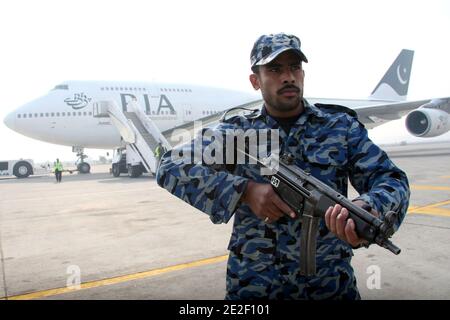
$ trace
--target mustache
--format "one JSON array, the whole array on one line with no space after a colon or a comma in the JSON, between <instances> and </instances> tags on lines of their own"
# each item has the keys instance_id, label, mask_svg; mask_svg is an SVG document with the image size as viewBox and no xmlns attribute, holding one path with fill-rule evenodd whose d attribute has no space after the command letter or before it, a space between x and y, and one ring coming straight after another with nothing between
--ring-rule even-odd
<instances>
[{"instance_id":1,"label":"mustache","mask_svg":"<svg viewBox=\"0 0 450 320\"><path fill-rule=\"evenodd\" d=\"M285 91L287 90L291 91L300 92L300 90L297 86L293 85L287 85L283 87L277 91L277 94L281 94Z\"/></svg>"}]
</instances>

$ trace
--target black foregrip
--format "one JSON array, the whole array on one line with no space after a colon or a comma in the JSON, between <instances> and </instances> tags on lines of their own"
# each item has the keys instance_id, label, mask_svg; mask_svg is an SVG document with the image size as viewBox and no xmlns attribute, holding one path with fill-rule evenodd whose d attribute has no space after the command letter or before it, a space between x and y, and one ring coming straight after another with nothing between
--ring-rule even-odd
<instances>
[{"instance_id":1,"label":"black foregrip","mask_svg":"<svg viewBox=\"0 0 450 320\"><path fill-rule=\"evenodd\" d=\"M354 221L355 225L355 230L358 236L367 240L372 243L375 242L376 232L376 230L373 225L362 219L356 214L349 211L349 217L347 218L351 218Z\"/></svg>"}]
</instances>

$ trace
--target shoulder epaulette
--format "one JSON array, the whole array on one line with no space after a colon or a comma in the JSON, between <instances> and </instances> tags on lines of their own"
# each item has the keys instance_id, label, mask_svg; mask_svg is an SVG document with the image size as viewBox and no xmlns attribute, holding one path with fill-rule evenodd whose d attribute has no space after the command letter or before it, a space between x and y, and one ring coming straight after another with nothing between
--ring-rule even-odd
<instances>
[{"instance_id":1,"label":"shoulder epaulette","mask_svg":"<svg viewBox=\"0 0 450 320\"><path fill-rule=\"evenodd\" d=\"M237 107L226 110L220 118L220 122L229 122L230 119L232 119L238 115L231 116L230 118L227 118L228 115L234 111L239 110L244 110L249 112L247 114L246 112L243 116L248 119L252 119L258 117L260 114L260 109L251 109L243 107Z\"/></svg>"}]
</instances>

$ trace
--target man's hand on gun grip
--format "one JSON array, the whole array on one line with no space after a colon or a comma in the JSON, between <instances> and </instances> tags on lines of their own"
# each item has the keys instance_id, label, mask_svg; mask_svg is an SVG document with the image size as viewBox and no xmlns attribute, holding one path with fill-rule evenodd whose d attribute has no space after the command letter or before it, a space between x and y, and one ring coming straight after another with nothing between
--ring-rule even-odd
<instances>
[{"instance_id":1,"label":"man's hand on gun grip","mask_svg":"<svg viewBox=\"0 0 450 320\"><path fill-rule=\"evenodd\" d=\"M286 214L295 219L295 214L291 208L277 195L270 184L261 183L257 183L253 181L249 181L246 189L242 197L241 201L249 206L255 215L266 223L273 223Z\"/></svg>"},{"instance_id":2,"label":"man's hand on gun grip","mask_svg":"<svg viewBox=\"0 0 450 320\"><path fill-rule=\"evenodd\" d=\"M348 210L344 208L341 205L337 204L333 207L331 207L326 211L325 218L326 225L330 231L336 235L340 239L350 244L353 248L357 248L368 243L365 239L358 237L355 230L355 224L353 220L348 218ZM368 205L363 201L357 200L353 203L361 207ZM380 215L372 209L370 213L377 217Z\"/></svg>"}]
</instances>

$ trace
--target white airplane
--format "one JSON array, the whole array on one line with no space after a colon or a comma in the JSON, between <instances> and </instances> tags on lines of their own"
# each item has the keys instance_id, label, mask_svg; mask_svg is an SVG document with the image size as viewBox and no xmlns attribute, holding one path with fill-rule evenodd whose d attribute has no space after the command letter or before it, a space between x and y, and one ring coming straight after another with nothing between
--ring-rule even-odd
<instances>
[{"instance_id":1,"label":"white airplane","mask_svg":"<svg viewBox=\"0 0 450 320\"><path fill-rule=\"evenodd\" d=\"M90 166L84 160L83 148L113 149L123 147L123 139L109 117L95 117L95 102L103 100L115 100L125 113L131 100L137 101L145 113L165 136L177 128L187 128L196 120L217 121L225 110L238 106L256 106L262 103L260 95L256 94L185 84L91 81L68 81L54 87L49 93L18 108L6 116L4 123L11 129L26 136L47 142L63 145L71 146L81 159L78 168L80 172L90 172ZM360 120L369 129L392 120L398 119L407 114L406 127L411 134L422 137L438 136L450 130L450 97L414 101L406 101L414 51L403 49L373 91L370 97L365 100L305 98L311 103L340 104L356 110Z\"/></svg>"},{"instance_id":2,"label":"white airplane","mask_svg":"<svg viewBox=\"0 0 450 320\"><path fill-rule=\"evenodd\" d=\"M164 131L191 122L196 119L208 117L217 114L231 106L235 106L258 99L257 95L228 90L181 84L96 81L69 81L55 86L49 93L20 107L5 117L4 123L11 129L26 136L46 142L74 147L74 151L78 153L84 161L83 148L112 149L123 147L123 142L120 134L109 118L95 116L93 108L96 101L109 100L115 100L125 112L130 101L137 100L139 105L143 107L145 112L157 125L160 131ZM90 170L87 166L83 165L82 172Z\"/></svg>"}]
</instances>

